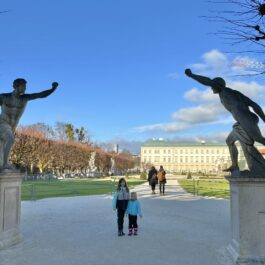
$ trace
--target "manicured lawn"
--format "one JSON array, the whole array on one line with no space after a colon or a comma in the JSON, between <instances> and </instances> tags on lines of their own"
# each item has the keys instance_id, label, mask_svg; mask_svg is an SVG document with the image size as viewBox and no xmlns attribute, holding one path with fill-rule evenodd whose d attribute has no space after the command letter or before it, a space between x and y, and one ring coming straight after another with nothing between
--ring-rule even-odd
<instances>
[{"instance_id":1,"label":"manicured lawn","mask_svg":"<svg viewBox=\"0 0 265 265\"><path fill-rule=\"evenodd\" d=\"M229 199L228 198L230 197L229 191L230 193L229 183L226 179L220 180L216 180L212 179L208 180L202 179L204 180L178 180L178 181L182 188L191 193L202 196L206 196Z\"/></svg>"},{"instance_id":2,"label":"manicured lawn","mask_svg":"<svg viewBox=\"0 0 265 265\"><path fill-rule=\"evenodd\" d=\"M56 197L77 196L88 195L109 194L115 191L117 185L117 181L108 180L100 179L68 179L66 180L56 180L46 181L42 180L34 181L26 181L22 183L22 200L34 200L51 197ZM130 189L137 185L141 184L145 182L145 180L135 179L131 179L127 180Z\"/></svg>"}]
</instances>

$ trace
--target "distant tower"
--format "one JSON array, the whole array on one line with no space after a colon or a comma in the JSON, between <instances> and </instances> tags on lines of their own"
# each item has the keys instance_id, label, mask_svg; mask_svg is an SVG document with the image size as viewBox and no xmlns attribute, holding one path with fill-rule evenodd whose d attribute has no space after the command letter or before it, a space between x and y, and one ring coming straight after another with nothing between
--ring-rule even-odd
<instances>
[{"instance_id":1,"label":"distant tower","mask_svg":"<svg viewBox=\"0 0 265 265\"><path fill-rule=\"evenodd\" d=\"M118 153L119 152L119 148L118 144L114 144L113 149L115 153Z\"/></svg>"}]
</instances>

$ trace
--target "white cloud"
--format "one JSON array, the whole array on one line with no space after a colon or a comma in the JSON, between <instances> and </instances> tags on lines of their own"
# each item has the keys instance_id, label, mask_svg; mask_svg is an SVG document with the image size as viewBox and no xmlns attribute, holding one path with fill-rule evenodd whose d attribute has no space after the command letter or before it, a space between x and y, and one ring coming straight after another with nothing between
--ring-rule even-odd
<instances>
[{"instance_id":1,"label":"white cloud","mask_svg":"<svg viewBox=\"0 0 265 265\"><path fill-rule=\"evenodd\" d=\"M204 104L206 105L201 105L194 107L187 108L183 108L172 114L173 119L179 122L179 121L191 124L196 124L207 123L215 121L222 115L225 113L225 112L221 104L215 105L217 104Z\"/></svg>"},{"instance_id":2,"label":"white cloud","mask_svg":"<svg viewBox=\"0 0 265 265\"><path fill-rule=\"evenodd\" d=\"M196 88L192 88L192 89L188 91L184 94L184 98L190 101L197 102L216 103L220 102L219 97L214 94L213 94L212 90L208 88L204 90L199 90Z\"/></svg>"},{"instance_id":3,"label":"white cloud","mask_svg":"<svg viewBox=\"0 0 265 265\"><path fill-rule=\"evenodd\" d=\"M265 64L253 58L245 56L236 56L235 58L231 58L225 54L216 49L214 49L208 52L207 52L202 55L203 62L199 63L191 64L189 67L199 74L213 77L220 76L224 78L228 78L246 75L254 75L261 71L260 70L265 71Z\"/></svg>"},{"instance_id":4,"label":"white cloud","mask_svg":"<svg viewBox=\"0 0 265 265\"><path fill-rule=\"evenodd\" d=\"M169 73L167 76L172 79L176 80L179 79L179 74L175 72L176 73Z\"/></svg>"},{"instance_id":5,"label":"white cloud","mask_svg":"<svg viewBox=\"0 0 265 265\"><path fill-rule=\"evenodd\" d=\"M199 125L220 124L232 124L233 122L232 116L228 112L221 103L218 95L213 93L210 88L200 90L195 87L184 93L184 98L188 101L199 104L196 106L182 108L171 114L173 122L156 124L150 125L146 125L135 128L136 131L141 132L152 131L175 132L186 131ZM202 57L203 62L190 65L190 67L194 73L206 76L213 78L219 76L225 78L228 87L239 91L254 100L262 98L265 91L265 86L259 84L253 81L247 82L240 80L235 80L239 75L253 73L252 68L265 69L265 66L261 63L254 59L249 57L238 57L231 59L225 54L216 49L210 51L203 54ZM171 75L171 77L179 75L169 74Z\"/></svg>"},{"instance_id":6,"label":"white cloud","mask_svg":"<svg viewBox=\"0 0 265 265\"><path fill-rule=\"evenodd\" d=\"M244 94L245 95L253 99L259 99L264 96L263 95L265 91L265 86L260 85L257 83L253 81L249 82L238 81L234 81L228 80L227 82L227 86L235 90L237 90Z\"/></svg>"},{"instance_id":7,"label":"white cloud","mask_svg":"<svg viewBox=\"0 0 265 265\"><path fill-rule=\"evenodd\" d=\"M158 131L169 132L176 132L185 130L191 128L192 125L190 124L179 122L173 122L169 123L164 123L148 125L140 126L133 129L134 131L139 132L144 132L151 131L156 132L154 131L160 132Z\"/></svg>"},{"instance_id":8,"label":"white cloud","mask_svg":"<svg viewBox=\"0 0 265 265\"><path fill-rule=\"evenodd\" d=\"M193 71L203 75L210 75L211 73L216 76L218 76L222 73L226 72L229 65L229 61L226 55L215 49L212 50L208 52L207 52L202 55L203 63L198 63L190 65L190 67Z\"/></svg>"}]
</instances>

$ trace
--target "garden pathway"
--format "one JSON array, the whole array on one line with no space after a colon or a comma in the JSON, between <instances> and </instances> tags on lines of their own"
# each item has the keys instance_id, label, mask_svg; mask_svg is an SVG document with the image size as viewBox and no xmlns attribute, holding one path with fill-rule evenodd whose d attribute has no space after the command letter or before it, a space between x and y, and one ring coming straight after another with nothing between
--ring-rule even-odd
<instances>
[{"instance_id":1,"label":"garden pathway","mask_svg":"<svg viewBox=\"0 0 265 265\"><path fill-rule=\"evenodd\" d=\"M227 256L226 247L229 242L230 227L229 212L229 201L222 199L214 199L199 197L194 197L181 189L176 180L168 180L166 196L152 195L147 184L140 185L136 188L142 207L144 217L139 220L139 235L130 237L126 236L118 237L116 229L116 215L111 206L111 195L105 195L43 199L38 201L22 201L21 230L24 237L23 241L12 247L0 251L0 265L125 265L231 265L230 261ZM127 219L124 226L127 227Z\"/></svg>"}]
</instances>

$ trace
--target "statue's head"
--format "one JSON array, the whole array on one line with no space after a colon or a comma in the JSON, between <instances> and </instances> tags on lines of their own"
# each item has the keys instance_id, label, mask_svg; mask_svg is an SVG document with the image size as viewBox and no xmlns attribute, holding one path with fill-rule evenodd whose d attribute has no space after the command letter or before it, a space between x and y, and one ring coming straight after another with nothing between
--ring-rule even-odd
<instances>
[{"instance_id":1,"label":"statue's head","mask_svg":"<svg viewBox=\"0 0 265 265\"><path fill-rule=\"evenodd\" d=\"M27 83L25 79L19 78L17 80L16 78L13 82L13 86L14 90L16 93L16 94L21 95L25 93L26 87L26 83Z\"/></svg>"},{"instance_id":2,"label":"statue's head","mask_svg":"<svg viewBox=\"0 0 265 265\"><path fill-rule=\"evenodd\" d=\"M213 83L212 87L213 93L219 93L222 89L226 87L226 83L224 79L220 77L215 77L217 78L212 79Z\"/></svg>"}]
</instances>

